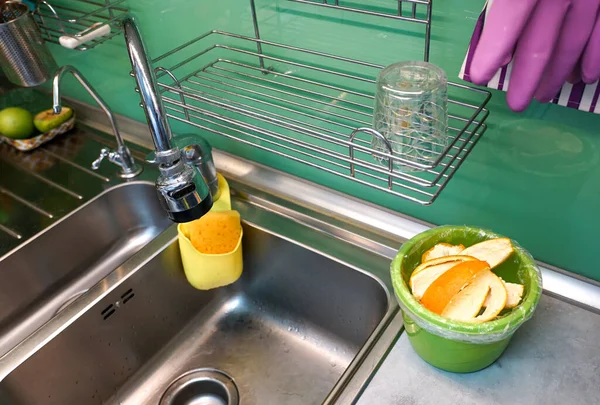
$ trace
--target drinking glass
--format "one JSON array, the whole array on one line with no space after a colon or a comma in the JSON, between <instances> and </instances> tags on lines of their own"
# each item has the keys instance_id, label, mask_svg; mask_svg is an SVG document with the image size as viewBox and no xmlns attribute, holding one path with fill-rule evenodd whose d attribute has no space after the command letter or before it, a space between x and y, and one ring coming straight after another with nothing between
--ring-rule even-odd
<instances>
[{"instance_id":1,"label":"drinking glass","mask_svg":"<svg viewBox=\"0 0 600 405\"><path fill-rule=\"evenodd\" d=\"M443 70L430 63L418 61L405 61L388 66L380 72L377 80L373 124L373 128L387 139L391 147L393 157L405 160L393 159L393 167L395 171L408 172L424 170L433 166L449 145L447 102L447 76ZM381 139L373 137L372 146L376 151L389 153L389 149ZM387 166L389 159L373 154L377 161Z\"/></svg>"}]
</instances>

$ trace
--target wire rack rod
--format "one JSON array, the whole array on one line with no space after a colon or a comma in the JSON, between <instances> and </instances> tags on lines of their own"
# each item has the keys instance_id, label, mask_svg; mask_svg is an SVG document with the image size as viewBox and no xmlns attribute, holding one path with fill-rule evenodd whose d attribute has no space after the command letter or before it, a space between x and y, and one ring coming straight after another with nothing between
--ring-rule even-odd
<instances>
[{"instance_id":1,"label":"wire rack rod","mask_svg":"<svg viewBox=\"0 0 600 405\"><path fill-rule=\"evenodd\" d=\"M453 139L435 166L419 168L410 156L372 148L372 136L367 133L372 121L375 77L383 66L376 64L220 31L211 31L155 59L160 89L169 118L219 135L342 178L425 205L432 204L484 133L488 111L484 108L490 96L489 92L458 84L450 84L450 89L458 94L449 103L449 134ZM288 51L284 55L269 52L277 49ZM233 39L237 44L219 42L225 38ZM257 43L263 44L262 53L255 52ZM479 99L477 103L465 102L466 98ZM394 164L401 164L404 170L394 169ZM207 46L203 40L213 42ZM264 63L274 64L267 68Z\"/></svg>"},{"instance_id":2,"label":"wire rack rod","mask_svg":"<svg viewBox=\"0 0 600 405\"><path fill-rule=\"evenodd\" d=\"M39 0L36 9L33 14L45 40L49 42L60 44L60 38L64 36L78 37L81 32L88 30L93 26L96 30L102 25L108 25L111 29L109 34L91 40L81 44L74 49L81 51L90 49L122 33L120 22L129 10L121 5L126 0L100 0L96 1L88 0L74 0L57 4L51 1Z\"/></svg>"},{"instance_id":3,"label":"wire rack rod","mask_svg":"<svg viewBox=\"0 0 600 405\"><path fill-rule=\"evenodd\" d=\"M396 8L394 13L390 12L383 12L371 11L365 8L346 6L341 5L338 0L331 1L303 0L288 0L288 1L322 7L357 13L361 14L393 19L423 24L428 24L431 22L426 18L417 17L417 6L420 5L430 7L431 2L426 0L391 0L389 4L397 3ZM410 5L410 16L405 16L403 5Z\"/></svg>"},{"instance_id":4,"label":"wire rack rod","mask_svg":"<svg viewBox=\"0 0 600 405\"><path fill-rule=\"evenodd\" d=\"M382 18L392 19L425 26L424 39L424 61L429 61L431 34L432 8L432 0L386 0L384 3L384 11L374 11L373 5L358 4L340 0L288 0L288 1L301 4L340 10L344 12L350 12Z\"/></svg>"}]
</instances>

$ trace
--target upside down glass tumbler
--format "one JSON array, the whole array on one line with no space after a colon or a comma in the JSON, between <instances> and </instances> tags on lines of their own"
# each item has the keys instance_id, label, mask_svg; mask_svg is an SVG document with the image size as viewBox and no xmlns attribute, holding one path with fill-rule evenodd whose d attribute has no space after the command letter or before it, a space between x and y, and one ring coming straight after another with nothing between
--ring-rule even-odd
<instances>
[{"instance_id":1,"label":"upside down glass tumbler","mask_svg":"<svg viewBox=\"0 0 600 405\"><path fill-rule=\"evenodd\" d=\"M394 171L409 172L430 169L446 150L450 142L448 134L447 89L447 77L444 71L430 63L418 61L407 61L391 65L382 70L377 78L373 123L373 128L379 132L387 139L392 150ZM374 137L371 146L378 152L389 153L388 148L382 140ZM386 157L374 154L375 159L382 164L389 164Z\"/></svg>"}]
</instances>

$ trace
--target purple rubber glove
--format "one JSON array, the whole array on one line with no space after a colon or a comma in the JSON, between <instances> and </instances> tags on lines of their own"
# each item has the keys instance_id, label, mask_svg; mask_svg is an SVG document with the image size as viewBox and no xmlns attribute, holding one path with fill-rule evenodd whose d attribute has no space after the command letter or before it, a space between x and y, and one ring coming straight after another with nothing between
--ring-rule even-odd
<instances>
[{"instance_id":1,"label":"purple rubber glove","mask_svg":"<svg viewBox=\"0 0 600 405\"><path fill-rule=\"evenodd\" d=\"M567 80L568 82L572 84L576 84L582 81L581 70L581 58L576 64L574 68L570 74Z\"/></svg>"},{"instance_id":2,"label":"purple rubber glove","mask_svg":"<svg viewBox=\"0 0 600 405\"><path fill-rule=\"evenodd\" d=\"M538 1L539 0L494 0L487 15L480 40L474 53L470 71L470 77L472 82L479 85L486 85L496 73L498 69L510 62L517 42Z\"/></svg>"},{"instance_id":3,"label":"purple rubber glove","mask_svg":"<svg viewBox=\"0 0 600 405\"><path fill-rule=\"evenodd\" d=\"M585 83L590 84L596 82L600 77L600 13L596 19L594 28L591 34L584 52L581 63L581 71L582 79Z\"/></svg>"},{"instance_id":4,"label":"purple rubber glove","mask_svg":"<svg viewBox=\"0 0 600 405\"><path fill-rule=\"evenodd\" d=\"M535 98L541 102L549 102L556 96L576 66L582 54L594 27L598 10L600 6L600 0L573 0L570 8L563 23L559 38L554 50L554 54L543 75L543 79L535 93Z\"/></svg>"},{"instance_id":5,"label":"purple rubber glove","mask_svg":"<svg viewBox=\"0 0 600 405\"><path fill-rule=\"evenodd\" d=\"M555 48L564 19L571 3L571 0L540 0L518 42L513 59L513 67L507 93L507 104L513 111L520 112L526 109L533 97Z\"/></svg>"}]
</instances>

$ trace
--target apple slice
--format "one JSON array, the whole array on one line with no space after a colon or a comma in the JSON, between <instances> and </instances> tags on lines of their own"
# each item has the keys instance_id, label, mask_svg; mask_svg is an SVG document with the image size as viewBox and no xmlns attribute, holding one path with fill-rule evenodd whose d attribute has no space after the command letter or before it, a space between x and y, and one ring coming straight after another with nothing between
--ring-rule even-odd
<instances>
[{"instance_id":1,"label":"apple slice","mask_svg":"<svg viewBox=\"0 0 600 405\"><path fill-rule=\"evenodd\" d=\"M520 302L522 298L524 291L524 286L520 284L513 283L509 283L502 280L507 291L507 300L505 308L513 308L517 306ZM485 307L491 305L491 295L487 297L487 298L483 305Z\"/></svg>"},{"instance_id":2,"label":"apple slice","mask_svg":"<svg viewBox=\"0 0 600 405\"><path fill-rule=\"evenodd\" d=\"M409 283L410 288L413 295L416 299L420 300L430 284L443 274L459 263L467 261L473 261L478 259L467 256L456 256L447 256L431 260L418 266L413 272L410 278Z\"/></svg>"},{"instance_id":3,"label":"apple slice","mask_svg":"<svg viewBox=\"0 0 600 405\"><path fill-rule=\"evenodd\" d=\"M446 243L439 243L427 251L422 255L422 263L426 262L430 260L446 256L450 256L457 255L466 248L461 244L456 246Z\"/></svg>"},{"instance_id":4,"label":"apple slice","mask_svg":"<svg viewBox=\"0 0 600 405\"><path fill-rule=\"evenodd\" d=\"M472 279L467 286L462 289L451 301L441 314L450 319L466 322L481 323L494 319L505 307L507 300L507 292L501 279L492 272L488 268L476 274ZM486 301L488 305L482 314L477 316L484 304Z\"/></svg>"},{"instance_id":5,"label":"apple slice","mask_svg":"<svg viewBox=\"0 0 600 405\"><path fill-rule=\"evenodd\" d=\"M509 238L497 238L484 241L471 246L460 252L462 255L474 257L480 260L486 261L492 269L496 267L503 262L513 253L514 249Z\"/></svg>"},{"instance_id":6,"label":"apple slice","mask_svg":"<svg viewBox=\"0 0 600 405\"><path fill-rule=\"evenodd\" d=\"M457 264L436 279L427 289L423 295L421 302L424 307L437 314L441 314L449 303L463 288L469 284L475 275L490 268L487 262L477 260L465 261ZM485 299L485 294L480 301L480 309Z\"/></svg>"}]
</instances>

